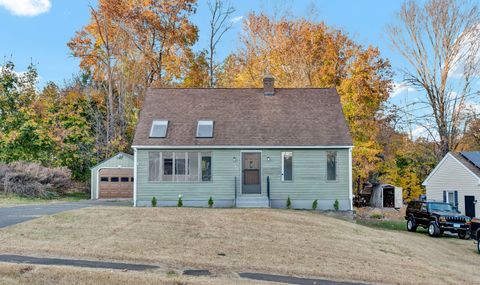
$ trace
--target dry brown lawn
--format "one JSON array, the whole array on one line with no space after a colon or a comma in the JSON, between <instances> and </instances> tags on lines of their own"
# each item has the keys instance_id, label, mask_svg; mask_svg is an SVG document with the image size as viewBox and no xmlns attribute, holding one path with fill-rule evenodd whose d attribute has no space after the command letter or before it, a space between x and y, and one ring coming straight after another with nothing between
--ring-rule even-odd
<instances>
[{"instance_id":1,"label":"dry brown lawn","mask_svg":"<svg viewBox=\"0 0 480 285\"><path fill-rule=\"evenodd\" d=\"M430 238L424 234L379 230L324 216L315 212L265 209L218 209L94 207L44 217L0 230L0 252L46 257L72 258L158 264L163 268L157 272L124 272L61 267L49 268L34 265L32 270L22 273L22 265L0 265L0 284L111 284L192 283L225 284L242 282L234 272L250 271L392 284L480 284L480 274L475 261L480 259L472 242L451 238ZM215 276L191 279L179 276L172 279L166 272L173 270L179 272L186 268L209 269ZM77 275L83 282L75 283Z\"/></svg>"}]
</instances>

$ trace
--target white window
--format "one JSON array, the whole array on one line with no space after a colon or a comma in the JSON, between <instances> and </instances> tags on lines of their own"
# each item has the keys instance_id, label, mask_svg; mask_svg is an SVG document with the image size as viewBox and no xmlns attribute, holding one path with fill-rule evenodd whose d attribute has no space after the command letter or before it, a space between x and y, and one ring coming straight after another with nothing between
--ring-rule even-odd
<instances>
[{"instance_id":1,"label":"white window","mask_svg":"<svg viewBox=\"0 0 480 285\"><path fill-rule=\"evenodd\" d=\"M282 152L282 181L292 181L293 179L293 153L291 152Z\"/></svg>"},{"instance_id":2,"label":"white window","mask_svg":"<svg viewBox=\"0 0 480 285\"><path fill-rule=\"evenodd\" d=\"M213 136L213 121L209 120L199 120L198 123L197 128L197 132L196 136L199 138L212 138Z\"/></svg>"},{"instance_id":3,"label":"white window","mask_svg":"<svg viewBox=\"0 0 480 285\"><path fill-rule=\"evenodd\" d=\"M148 181L155 182L161 181L170 182L190 182L211 181L212 177L211 171L212 167L211 165L212 157L211 152L167 152L151 151L148 155L149 159L148 166Z\"/></svg>"},{"instance_id":4,"label":"white window","mask_svg":"<svg viewBox=\"0 0 480 285\"><path fill-rule=\"evenodd\" d=\"M444 194L445 203L448 203L455 207L457 206L457 202L455 198L455 191L446 191L445 196Z\"/></svg>"},{"instance_id":5,"label":"white window","mask_svg":"<svg viewBox=\"0 0 480 285\"><path fill-rule=\"evenodd\" d=\"M166 136L168 125L168 121L164 120L154 120L152 123L152 124L150 132L150 137L155 138L165 138Z\"/></svg>"}]
</instances>

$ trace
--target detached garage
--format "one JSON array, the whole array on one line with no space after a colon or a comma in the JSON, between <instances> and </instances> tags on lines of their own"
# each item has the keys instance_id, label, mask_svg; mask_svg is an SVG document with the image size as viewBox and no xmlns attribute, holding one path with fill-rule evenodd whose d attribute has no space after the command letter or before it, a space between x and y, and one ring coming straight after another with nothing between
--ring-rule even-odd
<instances>
[{"instance_id":1,"label":"detached garage","mask_svg":"<svg viewBox=\"0 0 480 285\"><path fill-rule=\"evenodd\" d=\"M132 155L121 153L118 154L98 164L91 169L91 199L109 199L126 198L133 199L133 189L134 177L133 172L134 160Z\"/></svg>"}]
</instances>

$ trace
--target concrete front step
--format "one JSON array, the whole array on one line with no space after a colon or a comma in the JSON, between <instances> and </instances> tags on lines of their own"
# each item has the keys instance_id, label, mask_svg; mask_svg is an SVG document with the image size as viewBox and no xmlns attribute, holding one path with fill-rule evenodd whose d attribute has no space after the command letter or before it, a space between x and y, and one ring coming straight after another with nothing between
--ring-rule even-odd
<instances>
[{"instance_id":1,"label":"concrete front step","mask_svg":"<svg viewBox=\"0 0 480 285\"><path fill-rule=\"evenodd\" d=\"M268 208L269 206L269 201L267 197L238 197L236 203L236 207L241 208Z\"/></svg>"}]
</instances>

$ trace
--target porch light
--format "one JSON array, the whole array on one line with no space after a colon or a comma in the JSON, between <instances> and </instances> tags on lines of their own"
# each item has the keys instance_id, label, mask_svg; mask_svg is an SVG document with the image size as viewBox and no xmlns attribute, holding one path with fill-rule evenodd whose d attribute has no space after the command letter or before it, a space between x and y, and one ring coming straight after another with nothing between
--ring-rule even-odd
<instances>
[{"instance_id":1,"label":"porch light","mask_svg":"<svg viewBox=\"0 0 480 285\"><path fill-rule=\"evenodd\" d=\"M236 160L236 157L233 157L233 161L235 164Z\"/></svg>"},{"instance_id":2,"label":"porch light","mask_svg":"<svg viewBox=\"0 0 480 285\"><path fill-rule=\"evenodd\" d=\"M267 161L270 161L270 156L267 156Z\"/></svg>"}]
</instances>

